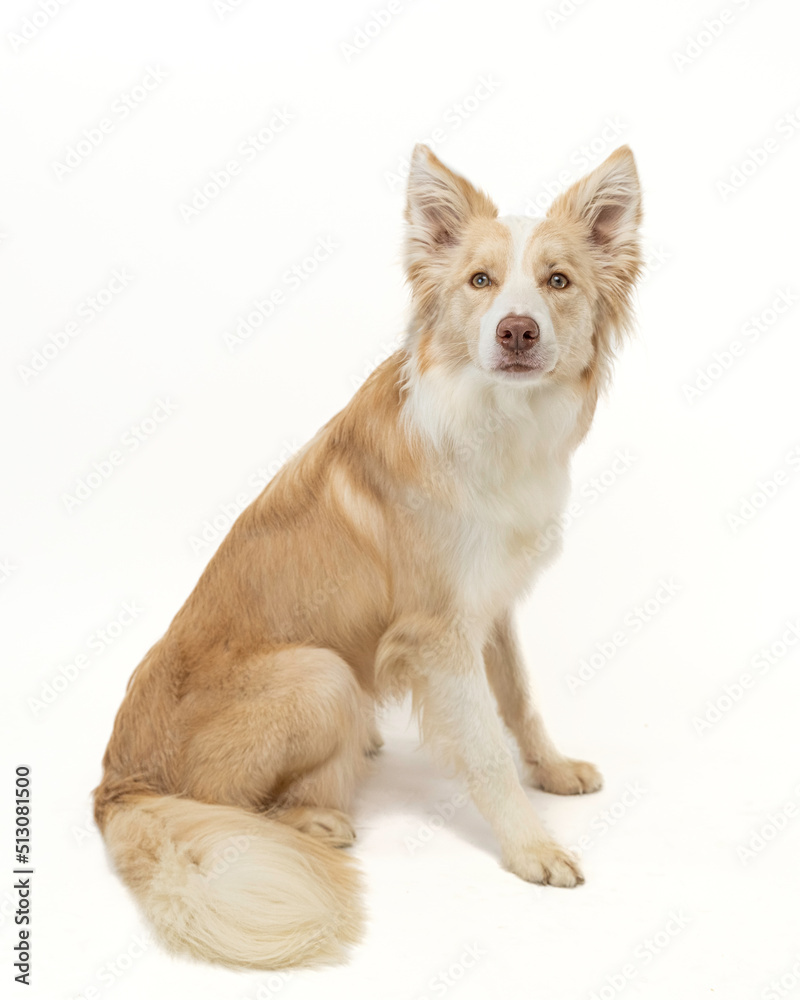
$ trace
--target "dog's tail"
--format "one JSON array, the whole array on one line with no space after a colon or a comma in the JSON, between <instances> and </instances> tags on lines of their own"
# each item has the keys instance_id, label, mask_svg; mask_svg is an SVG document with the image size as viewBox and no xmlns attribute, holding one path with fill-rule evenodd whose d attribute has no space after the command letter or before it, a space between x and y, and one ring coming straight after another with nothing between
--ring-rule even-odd
<instances>
[{"instance_id":1,"label":"dog's tail","mask_svg":"<svg viewBox=\"0 0 800 1000\"><path fill-rule=\"evenodd\" d=\"M206 960L234 966L275 969L288 966L326 964L342 960L348 946L359 940L362 923L359 874L350 859L336 849L285 824L234 807L211 805L177 797L135 794L107 806L101 823L109 852L124 882L132 889L142 909L167 947Z\"/></svg>"}]
</instances>

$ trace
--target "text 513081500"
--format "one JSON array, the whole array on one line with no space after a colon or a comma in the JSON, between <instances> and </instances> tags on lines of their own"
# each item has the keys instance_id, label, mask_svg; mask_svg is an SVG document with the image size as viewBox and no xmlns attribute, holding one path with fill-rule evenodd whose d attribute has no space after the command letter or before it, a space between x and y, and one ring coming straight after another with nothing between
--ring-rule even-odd
<instances>
[{"instance_id":1,"label":"text 513081500","mask_svg":"<svg viewBox=\"0 0 800 1000\"><path fill-rule=\"evenodd\" d=\"M31 806L30 769L26 766L18 766L16 770L15 793L15 866L13 870L16 880L13 887L17 897L17 906L15 912L15 923L18 928L18 940L14 946L15 958L14 967L16 971L15 980L30 986L31 966L30 962L31 886L31 878L32 874L30 850Z\"/></svg>"}]
</instances>

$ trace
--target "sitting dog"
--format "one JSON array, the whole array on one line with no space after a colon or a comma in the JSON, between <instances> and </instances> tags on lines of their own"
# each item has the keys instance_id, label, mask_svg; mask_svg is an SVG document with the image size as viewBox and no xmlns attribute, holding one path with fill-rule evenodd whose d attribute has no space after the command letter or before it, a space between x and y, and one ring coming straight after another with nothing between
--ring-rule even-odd
<instances>
[{"instance_id":1,"label":"sitting dog","mask_svg":"<svg viewBox=\"0 0 800 1000\"><path fill-rule=\"evenodd\" d=\"M566 757L552 744L529 691L511 610L560 547L559 526L570 488L570 457L590 427L599 394L608 383L614 348L631 324L631 296L640 268L640 191L633 155L625 146L556 198L544 220L499 216L493 201L418 145L409 166L405 260L413 304L405 345L375 370L346 406L282 469L236 521L163 638L152 647L132 676L104 758L104 776L95 793L96 817L118 871L167 945L210 961L260 968L337 962L360 935L362 916L358 871L342 850L356 837L348 813L357 782L380 743L374 707L410 692L423 736L459 774L497 837L506 869L531 882L572 888L583 880L577 861L545 831L524 791L499 717L513 734L532 785L557 794L591 793L602 785L594 765Z\"/></svg>"}]
</instances>

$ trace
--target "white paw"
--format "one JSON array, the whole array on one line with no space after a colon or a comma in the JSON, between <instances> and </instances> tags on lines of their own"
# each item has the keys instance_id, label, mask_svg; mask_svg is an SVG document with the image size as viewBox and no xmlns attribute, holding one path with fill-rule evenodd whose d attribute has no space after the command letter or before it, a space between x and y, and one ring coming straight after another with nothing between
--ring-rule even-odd
<instances>
[{"instance_id":1,"label":"white paw","mask_svg":"<svg viewBox=\"0 0 800 1000\"><path fill-rule=\"evenodd\" d=\"M506 859L506 866L512 873L529 882L560 887L573 887L585 881L579 865L574 856L553 841L542 841L520 852L513 857Z\"/></svg>"},{"instance_id":2,"label":"white paw","mask_svg":"<svg viewBox=\"0 0 800 1000\"><path fill-rule=\"evenodd\" d=\"M603 784L602 776L596 767L588 762L566 758L562 758L554 762L546 764L541 763L531 765L532 782L534 786L548 792L564 795L591 793L599 790Z\"/></svg>"}]
</instances>

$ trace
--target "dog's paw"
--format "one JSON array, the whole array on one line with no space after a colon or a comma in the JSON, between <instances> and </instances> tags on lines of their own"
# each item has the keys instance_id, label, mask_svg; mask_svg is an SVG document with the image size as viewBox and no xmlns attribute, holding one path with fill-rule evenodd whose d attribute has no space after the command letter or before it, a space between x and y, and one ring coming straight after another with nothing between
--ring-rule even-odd
<instances>
[{"instance_id":1,"label":"dog's paw","mask_svg":"<svg viewBox=\"0 0 800 1000\"><path fill-rule=\"evenodd\" d=\"M595 792L602 788L603 780L597 768L589 762L566 758L562 758L552 763L531 765L532 785L547 792L564 795L581 794Z\"/></svg>"},{"instance_id":2,"label":"dog's paw","mask_svg":"<svg viewBox=\"0 0 800 1000\"><path fill-rule=\"evenodd\" d=\"M285 811L276 818L302 832L324 841L333 847L346 847L352 845L356 838L356 832L348 816L339 810L313 806L300 806Z\"/></svg>"},{"instance_id":3,"label":"dog's paw","mask_svg":"<svg viewBox=\"0 0 800 1000\"><path fill-rule=\"evenodd\" d=\"M507 858L505 863L509 871L528 882L559 887L573 887L583 884L585 880L576 858L554 841L541 841L511 858Z\"/></svg>"}]
</instances>

